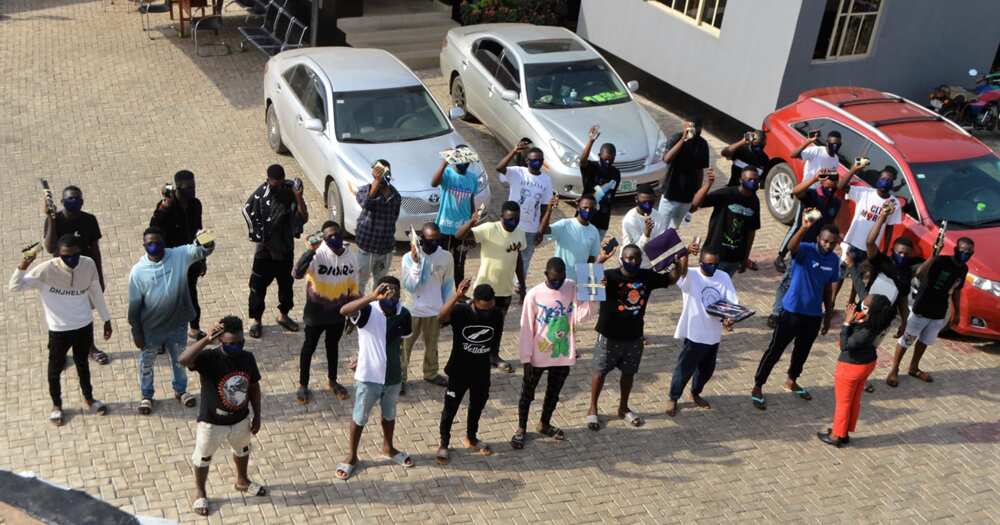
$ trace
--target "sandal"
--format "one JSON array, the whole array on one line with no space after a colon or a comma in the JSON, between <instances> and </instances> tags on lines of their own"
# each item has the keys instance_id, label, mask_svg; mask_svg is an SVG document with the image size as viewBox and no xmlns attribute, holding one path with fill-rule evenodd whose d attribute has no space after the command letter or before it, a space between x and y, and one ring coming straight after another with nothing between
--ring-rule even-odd
<instances>
[{"instance_id":1,"label":"sandal","mask_svg":"<svg viewBox=\"0 0 1000 525\"><path fill-rule=\"evenodd\" d=\"M64 425L64 419L62 410L59 408L54 408L50 414L49 421L54 425L58 427Z\"/></svg>"},{"instance_id":2,"label":"sandal","mask_svg":"<svg viewBox=\"0 0 1000 525\"><path fill-rule=\"evenodd\" d=\"M153 406L153 400L148 398L143 398L138 407L138 412L143 415L147 415L151 414Z\"/></svg>"},{"instance_id":3,"label":"sandal","mask_svg":"<svg viewBox=\"0 0 1000 525\"><path fill-rule=\"evenodd\" d=\"M436 455L435 459L436 463L443 466L449 464L450 460L449 454L449 450L443 447L438 449Z\"/></svg>"},{"instance_id":4,"label":"sandal","mask_svg":"<svg viewBox=\"0 0 1000 525\"><path fill-rule=\"evenodd\" d=\"M642 418L632 411L630 410L623 415L622 418L625 422L636 428L643 426L645 422Z\"/></svg>"},{"instance_id":5,"label":"sandal","mask_svg":"<svg viewBox=\"0 0 1000 525\"><path fill-rule=\"evenodd\" d=\"M339 480L347 481L351 477L357 467L357 463L353 464L345 463L340 463L336 466L335 475Z\"/></svg>"},{"instance_id":6,"label":"sandal","mask_svg":"<svg viewBox=\"0 0 1000 525\"><path fill-rule=\"evenodd\" d=\"M507 361L501 360L495 364L495 367L503 372L508 373L513 373L513 367Z\"/></svg>"},{"instance_id":7,"label":"sandal","mask_svg":"<svg viewBox=\"0 0 1000 525\"><path fill-rule=\"evenodd\" d=\"M755 260L748 259L745 261L745 265L746 269L748 269L752 271L758 271L759 268Z\"/></svg>"},{"instance_id":8,"label":"sandal","mask_svg":"<svg viewBox=\"0 0 1000 525\"><path fill-rule=\"evenodd\" d=\"M99 400L94 400L88 402L88 406L93 410L95 414L102 416L106 415L108 412L108 408L106 404Z\"/></svg>"},{"instance_id":9,"label":"sandal","mask_svg":"<svg viewBox=\"0 0 1000 525\"><path fill-rule=\"evenodd\" d=\"M785 262L784 257L779 256L774 259L773 265L778 272L783 274L787 270L787 266Z\"/></svg>"},{"instance_id":10,"label":"sandal","mask_svg":"<svg viewBox=\"0 0 1000 525\"><path fill-rule=\"evenodd\" d=\"M192 507L192 511L196 514L202 516L208 516L209 512L209 507L207 498L198 498L193 502Z\"/></svg>"},{"instance_id":11,"label":"sandal","mask_svg":"<svg viewBox=\"0 0 1000 525\"><path fill-rule=\"evenodd\" d=\"M791 392L796 396L803 400L808 401L812 400L811 394L804 388L798 385L793 388L784 387L784 390Z\"/></svg>"},{"instance_id":12,"label":"sandal","mask_svg":"<svg viewBox=\"0 0 1000 525\"><path fill-rule=\"evenodd\" d=\"M92 360L101 365L105 365L109 364L111 360L108 354L96 348L92 348L89 354L89 356Z\"/></svg>"},{"instance_id":13,"label":"sandal","mask_svg":"<svg viewBox=\"0 0 1000 525\"><path fill-rule=\"evenodd\" d=\"M304 386L300 386L296 394L296 400L298 404L303 405L308 404L310 399L310 394L308 388Z\"/></svg>"},{"instance_id":14,"label":"sandal","mask_svg":"<svg viewBox=\"0 0 1000 525\"><path fill-rule=\"evenodd\" d=\"M279 325L286 330L292 332L299 332L299 324L290 318L278 318L276 321L278 325Z\"/></svg>"},{"instance_id":15,"label":"sandal","mask_svg":"<svg viewBox=\"0 0 1000 525\"><path fill-rule=\"evenodd\" d=\"M476 451L483 456L491 456L493 453L492 449L487 445L484 444L478 439L474 442L470 439L467 436L464 440L465 447Z\"/></svg>"},{"instance_id":16,"label":"sandal","mask_svg":"<svg viewBox=\"0 0 1000 525\"><path fill-rule=\"evenodd\" d=\"M898 376L894 378L888 377L887 376L886 381L887 385L893 388L897 388L899 384L898 380Z\"/></svg>"},{"instance_id":17,"label":"sandal","mask_svg":"<svg viewBox=\"0 0 1000 525\"><path fill-rule=\"evenodd\" d=\"M425 381L434 385L441 387L447 387L448 383L448 379L442 375L438 374L433 377L434 378L429 379L425 379Z\"/></svg>"},{"instance_id":18,"label":"sandal","mask_svg":"<svg viewBox=\"0 0 1000 525\"><path fill-rule=\"evenodd\" d=\"M595 414L593 415L587 415L586 420L587 428L592 431L599 431L601 428L599 417Z\"/></svg>"},{"instance_id":19,"label":"sandal","mask_svg":"<svg viewBox=\"0 0 1000 525\"><path fill-rule=\"evenodd\" d=\"M197 399L189 393L183 392L184 393L175 394L175 399L185 407L190 408L194 407L197 403Z\"/></svg>"},{"instance_id":20,"label":"sandal","mask_svg":"<svg viewBox=\"0 0 1000 525\"><path fill-rule=\"evenodd\" d=\"M415 464L410 455L405 452L398 452L390 458L392 461L401 466L405 469L413 468Z\"/></svg>"},{"instance_id":21,"label":"sandal","mask_svg":"<svg viewBox=\"0 0 1000 525\"><path fill-rule=\"evenodd\" d=\"M512 437L510 441L511 447L516 450L520 450L524 448L525 444L525 433L518 431Z\"/></svg>"},{"instance_id":22,"label":"sandal","mask_svg":"<svg viewBox=\"0 0 1000 525\"><path fill-rule=\"evenodd\" d=\"M754 407L760 410L767 410L767 405L766 400L763 395L758 396L751 394L751 398Z\"/></svg>"},{"instance_id":23,"label":"sandal","mask_svg":"<svg viewBox=\"0 0 1000 525\"><path fill-rule=\"evenodd\" d=\"M908 375L915 378L927 383L932 383L933 379L929 373L921 370L915 371L909 371Z\"/></svg>"},{"instance_id":24,"label":"sandal","mask_svg":"<svg viewBox=\"0 0 1000 525\"><path fill-rule=\"evenodd\" d=\"M566 437L564 431L561 429L552 425L547 426L549 427L539 427L538 432L544 436L551 438L557 441L563 441Z\"/></svg>"},{"instance_id":25,"label":"sandal","mask_svg":"<svg viewBox=\"0 0 1000 525\"><path fill-rule=\"evenodd\" d=\"M257 339L261 338L262 334L262 327L260 323L254 323L249 330L249 336L253 338Z\"/></svg>"},{"instance_id":26,"label":"sandal","mask_svg":"<svg viewBox=\"0 0 1000 525\"><path fill-rule=\"evenodd\" d=\"M865 386L864 391L868 393L873 393L875 392L875 388L873 383L869 381L868 383L867 381Z\"/></svg>"},{"instance_id":27,"label":"sandal","mask_svg":"<svg viewBox=\"0 0 1000 525\"><path fill-rule=\"evenodd\" d=\"M267 496L267 490L265 486L256 483L251 481L249 485L245 487L241 487L235 484L233 488L239 492L243 492L250 496Z\"/></svg>"},{"instance_id":28,"label":"sandal","mask_svg":"<svg viewBox=\"0 0 1000 525\"><path fill-rule=\"evenodd\" d=\"M346 388L338 383L329 383L329 388L333 393L335 397L339 400L345 400L349 398L349 394Z\"/></svg>"}]
</instances>

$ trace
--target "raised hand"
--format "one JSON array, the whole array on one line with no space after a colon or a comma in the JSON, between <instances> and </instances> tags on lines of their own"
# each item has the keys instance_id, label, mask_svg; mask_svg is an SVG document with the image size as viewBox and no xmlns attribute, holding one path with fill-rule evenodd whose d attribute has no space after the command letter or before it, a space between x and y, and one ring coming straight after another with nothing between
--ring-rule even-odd
<instances>
[{"instance_id":1,"label":"raised hand","mask_svg":"<svg viewBox=\"0 0 1000 525\"><path fill-rule=\"evenodd\" d=\"M593 141L597 139L600 135L599 127L597 125L593 125L588 131L588 137L590 141Z\"/></svg>"},{"instance_id":2,"label":"raised hand","mask_svg":"<svg viewBox=\"0 0 1000 525\"><path fill-rule=\"evenodd\" d=\"M467 298L467 293L471 286L471 279L465 279L461 281L456 289L456 293L459 297L463 298Z\"/></svg>"}]
</instances>

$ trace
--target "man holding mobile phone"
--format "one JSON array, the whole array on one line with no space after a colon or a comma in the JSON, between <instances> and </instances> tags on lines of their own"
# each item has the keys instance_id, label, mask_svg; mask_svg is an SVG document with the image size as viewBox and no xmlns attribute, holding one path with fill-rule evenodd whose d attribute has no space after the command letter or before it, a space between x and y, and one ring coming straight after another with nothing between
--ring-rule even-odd
<instances>
[{"instance_id":1,"label":"man holding mobile phone","mask_svg":"<svg viewBox=\"0 0 1000 525\"><path fill-rule=\"evenodd\" d=\"M723 157L732 161L730 176L727 186L732 187L740 185L742 170L749 166L757 169L761 185L764 185L765 170L769 166L770 159L765 152L765 136L761 131L753 130L745 133L741 140L724 148L721 153Z\"/></svg>"},{"instance_id":2,"label":"man holding mobile phone","mask_svg":"<svg viewBox=\"0 0 1000 525\"><path fill-rule=\"evenodd\" d=\"M580 167L583 183L581 194L593 193L596 201L596 207L589 220L597 228L602 240L609 227L617 190L621 183L621 173L614 165L616 154L616 146L611 143L603 143L600 147L597 162L593 162L589 158L594 143L600 135L600 129L595 124L588 132L588 137L580 156Z\"/></svg>"},{"instance_id":3,"label":"man holding mobile phone","mask_svg":"<svg viewBox=\"0 0 1000 525\"><path fill-rule=\"evenodd\" d=\"M678 229L691 209L691 204L698 189L702 184L705 172L709 165L709 149L707 141L701 136L702 126L700 117L685 123L682 131L671 136L668 140L663 159L669 166L659 187L663 193L660 204L660 209L667 219L667 227Z\"/></svg>"},{"instance_id":4,"label":"man holding mobile phone","mask_svg":"<svg viewBox=\"0 0 1000 525\"><path fill-rule=\"evenodd\" d=\"M578 198L575 217L562 219L549 226L552 210L558 206L559 200L554 196L547 207L540 226L540 232L556 243L555 256L563 260L568 268L574 269L577 264L591 263L596 262L602 265L610 256L601 252L601 235L599 231L589 220L595 212L596 202L593 196L586 194Z\"/></svg>"},{"instance_id":5,"label":"man holding mobile phone","mask_svg":"<svg viewBox=\"0 0 1000 525\"><path fill-rule=\"evenodd\" d=\"M356 199L362 210L357 222L355 234L355 241L359 250L358 257L359 266L358 281L362 293L367 289L369 278L376 283L389 272L395 240L396 222L399 217L402 196L391 183L391 167L388 161L381 159L373 164L371 174L374 181L358 188Z\"/></svg>"},{"instance_id":6,"label":"man holding mobile phone","mask_svg":"<svg viewBox=\"0 0 1000 525\"><path fill-rule=\"evenodd\" d=\"M709 169L702 186L695 195L692 205L695 209L702 207L713 208L705 245L708 251L719 256L718 268L731 276L749 266L749 256L755 239L756 231L761 228L760 213L760 203L756 193L759 186L759 174L755 168L749 166L742 169L741 185L737 187L726 187L708 193L715 179L714 170Z\"/></svg>"},{"instance_id":7,"label":"man holding mobile phone","mask_svg":"<svg viewBox=\"0 0 1000 525\"><path fill-rule=\"evenodd\" d=\"M548 205L555 194L549 174L544 171L544 155L541 149L530 146L530 142L521 141L496 165L500 181L509 185L508 200L517 203L519 207L519 229L525 233L526 241L520 252L521 264L527 273L535 248L542 243L542 235L539 230L541 218L545 215ZM523 154L526 158L526 167L516 166L508 166L516 154ZM527 286L523 280L518 280L519 295L523 296ZM500 289L496 292L500 295Z\"/></svg>"},{"instance_id":8,"label":"man holding mobile phone","mask_svg":"<svg viewBox=\"0 0 1000 525\"><path fill-rule=\"evenodd\" d=\"M636 206L630 209L622 219L622 241L625 245L634 244L640 248L644 247L646 243L664 233L667 227L667 219L658 209L654 208L655 192L649 184L640 184L637 188L637 192L635 198ZM644 258L642 262L642 268L651 268L652 264L648 258Z\"/></svg>"}]
</instances>

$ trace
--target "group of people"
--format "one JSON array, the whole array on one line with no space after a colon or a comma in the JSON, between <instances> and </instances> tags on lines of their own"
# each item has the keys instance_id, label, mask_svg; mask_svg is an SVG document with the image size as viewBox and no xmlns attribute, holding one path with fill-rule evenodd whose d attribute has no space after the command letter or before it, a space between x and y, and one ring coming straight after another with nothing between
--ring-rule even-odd
<instances>
[{"instance_id":1,"label":"group of people","mask_svg":"<svg viewBox=\"0 0 1000 525\"><path fill-rule=\"evenodd\" d=\"M248 297L249 337L262 338L267 289L278 281L277 325L293 333L302 328L292 317L294 280L306 280L297 403L311 403L310 365L322 335L325 343L327 388L340 401L351 395L337 379L341 337L356 331L357 353L349 359L355 386L348 455L336 465L335 476L346 481L357 470L360 439L374 407L379 405L384 454L405 469L415 466L412 456L394 446L397 399L406 394L410 359L417 342L423 340L422 380L444 389L436 463L449 463L452 425L466 393L470 397L463 446L481 455L494 453L478 436L479 420L490 394L492 368L514 372L500 352L508 310L516 298L521 304L518 356L523 376L512 448L526 447L530 408L543 375L547 382L536 432L557 441L567 436L551 422L563 387L578 356L576 327L593 319L597 336L591 362L590 403L584 421L589 430L600 431L599 398L609 372L620 370L620 396L616 416L635 428L645 423L628 402L645 347L644 318L653 291L675 285L682 291L683 305L674 335L681 345L670 385L666 413L676 417L686 385L696 407L711 408L701 394L714 373L723 331L733 331L735 322L714 316L708 308L719 301L739 304L734 275L758 268L750 255L761 222L758 192L769 165L762 132L753 131L721 152L734 163L729 182L718 190L699 122L694 120L669 139L663 158L670 166L658 185L641 184L621 221L622 242L607 237L621 180L612 143L601 144L595 161L590 153L601 133L591 127L579 165L586 192L570 203L572 216L552 221L559 202L545 169L544 153L523 139L495 167L510 193L494 221L474 201L482 183L466 164L441 164L431 181L441 191L438 217L424 224L399 263L398 277L391 274L401 196L392 184L391 164L382 159L372 165L372 182L357 189L356 198L362 210L351 245L341 224L328 219L313 235L304 231L309 218L301 181L288 181L281 165L271 165L242 208L254 250ZM812 396L798 381L815 339L829 330L840 285L850 276L852 288L841 335L841 353L835 375L836 410L832 426L818 438L837 447L849 442L881 339L897 314L901 318L894 363L886 383L897 386L900 363L908 347L917 344L908 374L929 383L931 376L919 368L920 357L946 323L947 310L961 287L974 246L968 238L959 239L954 254L941 255L942 241L924 262L913 257L913 243L901 236L884 252L882 241L900 221L898 203L892 195L896 173L886 167L873 189L848 183L864 166L855 163L845 176L838 176L840 136L831 131L824 142L812 135L794 154L806 162L802 182L793 191L801 206L774 265L784 273L768 323L774 332L755 374L750 402L761 411L768 407L762 388L788 345L794 346L784 388L805 401ZM195 512L209 513L205 483L211 458L225 440L233 451L239 490L263 496L267 489L247 477L251 437L261 429L261 374L252 353L246 351L242 319L230 315L202 331L197 289L215 245L213 233L205 231L193 173L180 170L165 188L142 237L143 252L128 279L128 318L138 358L139 413L149 415L154 410L153 365L158 354L170 356L175 401L186 407L200 405L193 461L196 483ZM82 210L83 192L71 185L62 192L62 210L55 210L47 195L44 248L55 257L30 268L38 250L26 250L9 287L38 289L49 328L48 376L54 425L63 424L60 376L71 348L86 405L101 415L108 407L93 396L88 359L104 364L109 358L94 346L92 309L101 316L105 341L112 335L98 244L101 234L96 218ZM700 208L713 208L703 243L698 236L669 268L654 268L643 247L670 229L678 230ZM575 279L578 264L605 264L618 252L618 266L603 271L604 300L582 300ZM527 286L533 251L548 239L555 248L536 284ZM849 231L843 238L834 222L846 197L857 203ZM451 350L442 374L438 366L438 341L443 326L451 326ZM465 277L465 255L478 244L481 262L474 280ZM201 400L187 393L187 369L200 373ZM921 278L914 305L907 304L912 276ZM304 236L306 249L295 261L295 238Z\"/></svg>"}]
</instances>

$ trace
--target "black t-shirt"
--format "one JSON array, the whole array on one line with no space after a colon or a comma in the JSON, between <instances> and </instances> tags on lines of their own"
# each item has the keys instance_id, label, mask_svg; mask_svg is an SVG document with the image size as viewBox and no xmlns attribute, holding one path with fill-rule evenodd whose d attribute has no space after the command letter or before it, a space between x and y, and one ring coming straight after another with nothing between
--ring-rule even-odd
<instances>
[{"instance_id":1,"label":"black t-shirt","mask_svg":"<svg viewBox=\"0 0 1000 525\"><path fill-rule=\"evenodd\" d=\"M912 309L914 313L930 319L943 319L947 313L952 287L956 285L960 289L964 284L966 275L968 271L967 265L958 262L951 256L937 256L932 262L925 278L920 285Z\"/></svg>"},{"instance_id":2,"label":"black t-shirt","mask_svg":"<svg viewBox=\"0 0 1000 525\"><path fill-rule=\"evenodd\" d=\"M760 203L756 193L745 195L740 191L740 187L727 187L712 192L707 195L700 207L713 207L705 246L718 255L721 261L732 262L740 262L746 259L750 251L750 234L761 228L760 217Z\"/></svg>"},{"instance_id":3,"label":"black t-shirt","mask_svg":"<svg viewBox=\"0 0 1000 525\"><path fill-rule=\"evenodd\" d=\"M801 242L815 243L822 228L827 224L834 223L837 216L842 206L843 202L838 196L836 190L826 194L821 194L816 188L810 188L805 192L800 200L800 212L813 207L822 213L822 217L814 223L804 235Z\"/></svg>"},{"instance_id":4,"label":"black t-shirt","mask_svg":"<svg viewBox=\"0 0 1000 525\"><path fill-rule=\"evenodd\" d=\"M621 183L621 175L619 170L613 166L602 168L599 162L589 161L581 168L581 172L584 186L582 194L595 194L595 186L602 186L613 180L616 188L607 192L598 204L598 208L590 218L590 223L600 230L605 230L609 229L613 205L617 190Z\"/></svg>"},{"instance_id":5,"label":"black t-shirt","mask_svg":"<svg viewBox=\"0 0 1000 525\"><path fill-rule=\"evenodd\" d=\"M198 231L202 229L202 204L196 197L186 207L182 206L177 199L173 200L171 206L165 207L158 205L150 220L150 226L157 227L163 230L166 247L171 248L189 244L193 242Z\"/></svg>"},{"instance_id":6,"label":"black t-shirt","mask_svg":"<svg viewBox=\"0 0 1000 525\"><path fill-rule=\"evenodd\" d=\"M758 169L759 179L762 187L764 183L765 171L770 160L763 148L758 151L753 150L748 144L737 149L733 155L733 162L731 168L731 176L727 186L738 186L741 182L742 171L746 165L748 165Z\"/></svg>"},{"instance_id":7,"label":"black t-shirt","mask_svg":"<svg viewBox=\"0 0 1000 525\"><path fill-rule=\"evenodd\" d=\"M284 210L275 214L270 237L265 241L256 244L255 259L288 260L292 259L294 254L294 247L292 223L292 216L295 212L292 208L286 206ZM275 202L272 206L276 207L285 205Z\"/></svg>"},{"instance_id":8,"label":"black t-shirt","mask_svg":"<svg viewBox=\"0 0 1000 525\"><path fill-rule=\"evenodd\" d=\"M445 368L445 373L450 376L462 376L488 380L490 372L490 352L499 348L500 340L502 336L504 319L500 308L495 308L488 312L477 312L468 303L458 303L453 309L450 316L453 338L452 350Z\"/></svg>"},{"instance_id":9,"label":"black t-shirt","mask_svg":"<svg viewBox=\"0 0 1000 525\"><path fill-rule=\"evenodd\" d=\"M81 254L88 257L93 257L94 251L94 244L103 237L97 220L95 216L86 212L80 211L72 218L67 218L64 210L59 210L56 214L54 223L56 239L66 234L72 234L80 238Z\"/></svg>"},{"instance_id":10,"label":"black t-shirt","mask_svg":"<svg viewBox=\"0 0 1000 525\"><path fill-rule=\"evenodd\" d=\"M864 365L875 361L877 357L877 349L885 332L876 334L870 326L853 324L842 328L840 336L841 351L838 357L838 361L847 363Z\"/></svg>"},{"instance_id":11,"label":"black t-shirt","mask_svg":"<svg viewBox=\"0 0 1000 525\"><path fill-rule=\"evenodd\" d=\"M600 304L599 315L595 330L609 339L618 340L634 340L643 337L644 314L652 291L673 284L673 279L667 274L661 274L648 269L641 269L637 274L626 277L619 267L605 272L607 299Z\"/></svg>"},{"instance_id":12,"label":"black t-shirt","mask_svg":"<svg viewBox=\"0 0 1000 525\"><path fill-rule=\"evenodd\" d=\"M868 259L874 270L872 277L872 283L879 274L883 274L893 281L898 291L896 303L906 298L910 291L913 274L913 264L919 264L919 259L910 261L903 265L897 265L891 258L880 252Z\"/></svg>"},{"instance_id":13,"label":"black t-shirt","mask_svg":"<svg viewBox=\"0 0 1000 525\"><path fill-rule=\"evenodd\" d=\"M201 389L201 402L197 421L217 425L231 425L241 422L249 415L250 385L258 383L261 378L254 355L247 351L241 351L231 356L219 347L206 349L197 355L189 369L199 372Z\"/></svg>"},{"instance_id":14,"label":"black t-shirt","mask_svg":"<svg viewBox=\"0 0 1000 525\"><path fill-rule=\"evenodd\" d=\"M668 170L665 194L668 201L689 203L692 199L702 183L702 170L709 167L709 146L703 137L697 136L685 142L676 156L670 164ZM671 149L681 138L682 133L676 133L669 139L667 150Z\"/></svg>"}]
</instances>

